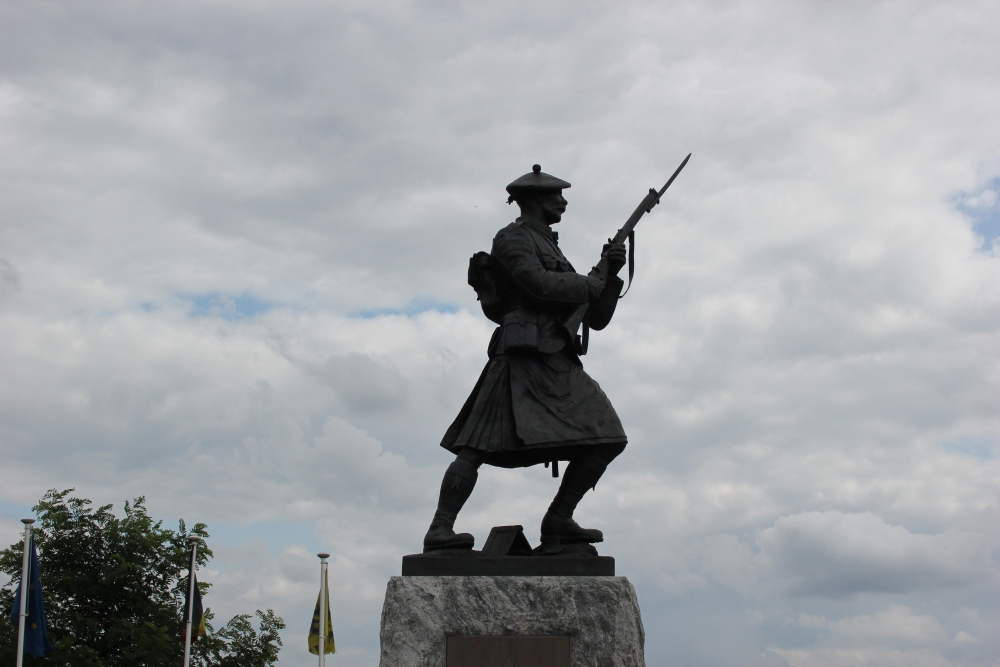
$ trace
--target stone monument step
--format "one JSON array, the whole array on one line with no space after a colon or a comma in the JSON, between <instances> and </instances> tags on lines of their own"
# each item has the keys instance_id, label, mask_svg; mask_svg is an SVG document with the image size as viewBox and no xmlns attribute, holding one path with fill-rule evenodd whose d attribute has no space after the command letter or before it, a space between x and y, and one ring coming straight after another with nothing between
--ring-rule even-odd
<instances>
[{"instance_id":1,"label":"stone monument step","mask_svg":"<svg viewBox=\"0 0 1000 667\"><path fill-rule=\"evenodd\" d=\"M606 556L572 555L491 556L475 550L443 550L420 554L407 555L402 558L402 576L615 576L615 558Z\"/></svg>"},{"instance_id":2,"label":"stone monument step","mask_svg":"<svg viewBox=\"0 0 1000 667\"><path fill-rule=\"evenodd\" d=\"M512 665L524 667L644 667L644 633L636 592L625 577L550 577L482 576L408 577L392 577L387 587L381 625L381 667L506 667Z\"/></svg>"}]
</instances>

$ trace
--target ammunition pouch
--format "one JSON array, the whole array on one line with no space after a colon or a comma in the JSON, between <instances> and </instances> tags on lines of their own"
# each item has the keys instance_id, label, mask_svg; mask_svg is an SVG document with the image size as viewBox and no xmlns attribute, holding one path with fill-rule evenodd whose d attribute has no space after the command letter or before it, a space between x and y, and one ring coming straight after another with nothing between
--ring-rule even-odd
<instances>
[{"instance_id":1,"label":"ammunition pouch","mask_svg":"<svg viewBox=\"0 0 1000 667\"><path fill-rule=\"evenodd\" d=\"M532 351L538 349L538 313L523 309L518 309L507 313L503 317L503 346L506 351Z\"/></svg>"}]
</instances>

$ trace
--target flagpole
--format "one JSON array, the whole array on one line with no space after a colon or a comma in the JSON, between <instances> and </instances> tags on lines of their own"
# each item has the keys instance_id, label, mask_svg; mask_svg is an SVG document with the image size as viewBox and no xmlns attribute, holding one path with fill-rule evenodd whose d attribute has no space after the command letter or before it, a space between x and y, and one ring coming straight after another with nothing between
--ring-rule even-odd
<instances>
[{"instance_id":1,"label":"flagpole","mask_svg":"<svg viewBox=\"0 0 1000 667\"><path fill-rule=\"evenodd\" d=\"M30 553L30 543L32 531L32 525L36 519L22 519L21 521L24 525L24 543L22 569L21 592L19 610L18 633L16 667L23 667L23 652L26 624Z\"/></svg>"},{"instance_id":2,"label":"flagpole","mask_svg":"<svg viewBox=\"0 0 1000 667\"><path fill-rule=\"evenodd\" d=\"M202 538L191 535L187 539L191 547L191 557L189 573L189 588L187 597L186 630L185 634L183 667L189 667L191 642L192 638L193 599L194 595L196 558L197 547L198 543L203 542Z\"/></svg>"},{"instance_id":3,"label":"flagpole","mask_svg":"<svg viewBox=\"0 0 1000 667\"><path fill-rule=\"evenodd\" d=\"M324 667L325 663L325 641L327 633L326 622L327 611L325 607L326 603L326 578L328 566L327 559L331 555L326 552L317 554L321 561L321 579L319 613L319 633L318 656L318 667Z\"/></svg>"}]
</instances>

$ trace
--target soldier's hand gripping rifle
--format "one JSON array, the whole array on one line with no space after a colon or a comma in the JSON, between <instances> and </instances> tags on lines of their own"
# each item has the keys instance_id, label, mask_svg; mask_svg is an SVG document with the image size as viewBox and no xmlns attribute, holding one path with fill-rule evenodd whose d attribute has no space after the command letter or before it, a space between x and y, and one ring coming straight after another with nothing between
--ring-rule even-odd
<instances>
[{"instance_id":1,"label":"soldier's hand gripping rifle","mask_svg":"<svg viewBox=\"0 0 1000 667\"><path fill-rule=\"evenodd\" d=\"M629 287L632 280L634 268L633 256L634 248L634 228L645 213L649 213L685 166L691 156L690 152L664 185L659 191L651 188L648 193L626 222L609 241L609 246L623 244L628 237L630 242L629 253ZM589 329L585 321L589 305L584 303L576 309L564 323L572 338L577 341L577 353L586 354L589 342ZM588 275L599 276L607 281L610 266L607 259L604 255ZM576 333L582 323L584 323L582 338L578 338Z\"/></svg>"}]
</instances>

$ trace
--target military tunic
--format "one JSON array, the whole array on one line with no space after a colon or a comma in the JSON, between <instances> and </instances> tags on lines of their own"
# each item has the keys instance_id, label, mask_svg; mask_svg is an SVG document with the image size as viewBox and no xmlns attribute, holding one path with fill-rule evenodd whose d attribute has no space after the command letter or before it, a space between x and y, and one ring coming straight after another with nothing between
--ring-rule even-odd
<instances>
[{"instance_id":1,"label":"military tunic","mask_svg":"<svg viewBox=\"0 0 1000 667\"><path fill-rule=\"evenodd\" d=\"M602 330L611 320L623 282L616 277L610 277L603 291L597 293L586 276L577 274L558 246L558 234L544 223L519 218L496 234L490 255L493 271L499 290L504 321L494 332L489 348L489 359L472 392L440 444L455 454L468 446L486 453L486 462L503 467L522 467L553 460L571 460L593 445L625 444L627 439L618 416L602 389L584 370L570 334L561 324L580 304L589 303L589 327Z\"/></svg>"}]
</instances>

